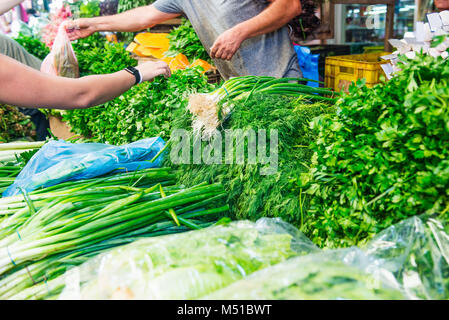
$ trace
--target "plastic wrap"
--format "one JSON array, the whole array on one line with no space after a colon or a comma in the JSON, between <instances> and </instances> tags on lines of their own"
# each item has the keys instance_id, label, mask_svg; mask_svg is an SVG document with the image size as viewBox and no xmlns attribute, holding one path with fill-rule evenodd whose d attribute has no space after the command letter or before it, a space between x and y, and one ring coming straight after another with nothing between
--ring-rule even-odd
<instances>
[{"instance_id":1,"label":"plastic wrap","mask_svg":"<svg viewBox=\"0 0 449 320\"><path fill-rule=\"evenodd\" d=\"M326 251L293 259L254 273L248 277L203 298L206 299L352 299L433 299L449 299L449 224L443 220L414 217L403 221L381 232L362 249L356 247Z\"/></svg>"},{"instance_id":2,"label":"plastic wrap","mask_svg":"<svg viewBox=\"0 0 449 320\"><path fill-rule=\"evenodd\" d=\"M121 146L114 146L105 144L93 143L74 144L66 142L62 140L48 142L33 156L15 180L13 184L3 193L4 197L20 194L21 189L30 192L40 187L47 187L67 181L72 180L78 180L92 178L106 174L110 172L131 171L148 168L157 167L162 163L162 157L158 157L154 162L149 162L164 148L165 142L161 137L145 139L133 143Z\"/></svg>"},{"instance_id":3,"label":"plastic wrap","mask_svg":"<svg viewBox=\"0 0 449 320\"><path fill-rule=\"evenodd\" d=\"M370 258L357 248L349 249L326 251L319 253L295 258L257 272L242 280L236 282L225 288L204 297L204 299L221 300L325 300L333 299L367 300L386 299L405 299L401 292L382 283L368 273L363 271L363 267L370 263Z\"/></svg>"},{"instance_id":4,"label":"plastic wrap","mask_svg":"<svg viewBox=\"0 0 449 320\"><path fill-rule=\"evenodd\" d=\"M383 231L368 243L364 250L373 261L365 270L374 274L378 272L377 276L402 290L408 299L449 299L449 224L447 218L436 219L423 217L414 217L403 221Z\"/></svg>"},{"instance_id":5,"label":"plastic wrap","mask_svg":"<svg viewBox=\"0 0 449 320\"><path fill-rule=\"evenodd\" d=\"M256 271L278 263L294 256L320 251L307 238L289 225L277 219L264 219L255 223L244 221L235 222L186 233L140 240L134 243L113 250L101 255L70 271L65 274L65 288L58 299L196 299L226 286Z\"/></svg>"},{"instance_id":6,"label":"plastic wrap","mask_svg":"<svg viewBox=\"0 0 449 320\"><path fill-rule=\"evenodd\" d=\"M80 267L73 269L56 282L66 284L60 299L175 299L262 300L285 299L295 300L310 299L390 300L405 299L449 299L449 225L446 218L438 220L426 217L413 217L397 224L380 233L363 248L352 247L346 249L320 250L292 226L277 219L262 219L255 223L243 221L173 236L146 239L117 249L89 261Z\"/></svg>"}]
</instances>

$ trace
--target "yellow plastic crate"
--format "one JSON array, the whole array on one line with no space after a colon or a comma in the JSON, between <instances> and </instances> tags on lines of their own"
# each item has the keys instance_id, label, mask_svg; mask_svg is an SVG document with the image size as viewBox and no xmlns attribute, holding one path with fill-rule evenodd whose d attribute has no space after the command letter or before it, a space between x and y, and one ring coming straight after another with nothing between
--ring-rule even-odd
<instances>
[{"instance_id":1,"label":"yellow plastic crate","mask_svg":"<svg viewBox=\"0 0 449 320\"><path fill-rule=\"evenodd\" d=\"M383 60L379 57L390 54L389 52L379 52L375 53L327 57L325 67L325 86L336 91L347 90L350 84L357 81L359 79L366 79L366 86L371 87L380 82L380 76L384 74L381 65L387 63L388 61Z\"/></svg>"}]
</instances>

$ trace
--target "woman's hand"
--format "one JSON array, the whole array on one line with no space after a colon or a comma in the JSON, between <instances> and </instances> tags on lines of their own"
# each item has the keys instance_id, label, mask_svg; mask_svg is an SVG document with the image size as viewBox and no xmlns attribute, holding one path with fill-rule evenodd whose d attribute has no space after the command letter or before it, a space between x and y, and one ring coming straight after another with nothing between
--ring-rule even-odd
<instances>
[{"instance_id":1,"label":"woman's hand","mask_svg":"<svg viewBox=\"0 0 449 320\"><path fill-rule=\"evenodd\" d=\"M163 61L149 61L151 62L146 62L136 67L140 72L142 76L142 81L149 81L160 75L162 75L167 78L171 76L171 71L168 65L168 64Z\"/></svg>"}]
</instances>

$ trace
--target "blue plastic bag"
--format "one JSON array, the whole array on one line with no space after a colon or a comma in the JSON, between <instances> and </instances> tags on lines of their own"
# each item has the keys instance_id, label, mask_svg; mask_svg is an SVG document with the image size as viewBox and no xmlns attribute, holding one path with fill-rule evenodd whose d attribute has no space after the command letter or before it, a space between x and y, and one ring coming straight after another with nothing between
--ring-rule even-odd
<instances>
[{"instance_id":1,"label":"blue plastic bag","mask_svg":"<svg viewBox=\"0 0 449 320\"><path fill-rule=\"evenodd\" d=\"M95 143L74 144L66 142L62 140L48 142L34 155L9 188L3 194L4 197L20 194L22 189L28 193L40 187L47 187L67 181L93 178L99 176L103 175L115 170L115 172L132 171L160 166L163 160L162 156L158 157L153 163L148 161L153 159L164 147L165 143L161 137L140 140L127 145L117 146Z\"/></svg>"},{"instance_id":2,"label":"blue plastic bag","mask_svg":"<svg viewBox=\"0 0 449 320\"><path fill-rule=\"evenodd\" d=\"M311 54L310 48L298 45L294 45L295 50L297 54L300 68L303 74L303 77L309 79L319 81L319 70L318 68L319 54ZM308 81L306 85L313 87L319 87L319 82Z\"/></svg>"}]
</instances>

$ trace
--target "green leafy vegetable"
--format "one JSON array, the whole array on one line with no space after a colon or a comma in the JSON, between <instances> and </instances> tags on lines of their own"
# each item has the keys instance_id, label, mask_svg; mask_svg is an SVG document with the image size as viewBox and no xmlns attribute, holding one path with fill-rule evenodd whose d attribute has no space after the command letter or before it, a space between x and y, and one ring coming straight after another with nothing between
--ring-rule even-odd
<instances>
[{"instance_id":1,"label":"green leafy vegetable","mask_svg":"<svg viewBox=\"0 0 449 320\"><path fill-rule=\"evenodd\" d=\"M413 215L448 211L449 169L449 103L449 60L421 55L416 59L405 61L402 72L388 82L379 84L370 89L361 82L351 87L348 93L337 103L338 109L337 114L320 116L311 125L319 137L313 145L314 164L309 173L301 176L301 185L308 188L307 192L311 197L311 206L302 229L317 245L331 247L356 245L395 223Z\"/></svg>"},{"instance_id":2,"label":"green leafy vegetable","mask_svg":"<svg viewBox=\"0 0 449 320\"><path fill-rule=\"evenodd\" d=\"M49 48L40 40L36 37L32 36L28 36L20 32L15 40L26 49L26 51L38 58L42 60L46 59L45 58L50 52Z\"/></svg>"},{"instance_id":3,"label":"green leafy vegetable","mask_svg":"<svg viewBox=\"0 0 449 320\"><path fill-rule=\"evenodd\" d=\"M170 45L169 50L166 54L167 56L171 56L173 57L180 53L184 54L188 59L188 60L192 62L197 59L201 59L206 61L211 62L211 58L202 44L197 35L190 22L186 19L182 17L182 24L178 27L174 29L169 33L168 37L170 41Z\"/></svg>"}]
</instances>

